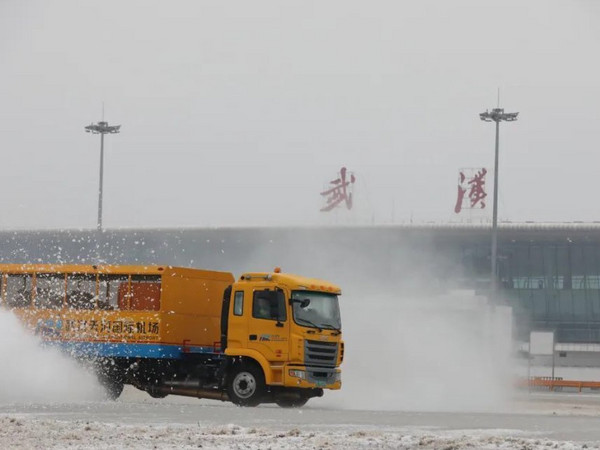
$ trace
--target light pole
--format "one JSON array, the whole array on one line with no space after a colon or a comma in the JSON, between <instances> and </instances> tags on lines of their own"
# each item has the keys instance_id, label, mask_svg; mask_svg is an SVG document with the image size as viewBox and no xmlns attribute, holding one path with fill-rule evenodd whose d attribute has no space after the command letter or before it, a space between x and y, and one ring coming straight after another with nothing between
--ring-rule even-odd
<instances>
[{"instance_id":1,"label":"light pole","mask_svg":"<svg viewBox=\"0 0 600 450\"><path fill-rule=\"evenodd\" d=\"M496 126L495 145L494 180L493 212L492 233L491 256L491 284L492 296L495 297L495 293L497 289L497 224L498 200L498 174L499 152L499 125L501 121L505 121L509 122L517 120L518 112L514 113L505 113L503 108L494 108L491 112L487 110L484 113L480 113L480 120L488 122L495 122Z\"/></svg>"},{"instance_id":2,"label":"light pole","mask_svg":"<svg viewBox=\"0 0 600 450\"><path fill-rule=\"evenodd\" d=\"M120 132L121 125L109 126L107 122L101 121L96 124L91 124L85 127L86 133L100 134L101 138L100 164L99 187L98 214L97 230L101 231L102 227L102 206L103 184L103 166L104 144L104 134L116 134Z\"/></svg>"}]
</instances>

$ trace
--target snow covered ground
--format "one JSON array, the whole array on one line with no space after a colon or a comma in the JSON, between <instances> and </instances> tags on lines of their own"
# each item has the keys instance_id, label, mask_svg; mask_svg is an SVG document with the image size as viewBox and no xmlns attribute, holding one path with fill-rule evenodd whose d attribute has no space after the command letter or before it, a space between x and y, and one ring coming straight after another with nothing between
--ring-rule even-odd
<instances>
[{"instance_id":1,"label":"snow covered ground","mask_svg":"<svg viewBox=\"0 0 600 450\"><path fill-rule=\"evenodd\" d=\"M508 430L440 432L408 430L393 430L345 427L327 430L290 428L276 430L262 427L247 428L234 425L216 426L200 423L196 425L128 425L83 421L70 422L46 419L27 420L14 417L0 418L0 445L4 448L65 448L142 449L157 448L264 449L353 448L401 449L421 448L426 449L453 449L464 448L487 449L523 449L554 448L567 449L582 448L580 444L569 442L560 442L544 439L523 438Z\"/></svg>"},{"instance_id":2,"label":"snow covered ground","mask_svg":"<svg viewBox=\"0 0 600 450\"><path fill-rule=\"evenodd\" d=\"M172 397L161 400L152 399L145 394L128 388L119 402L89 401L70 403L16 403L0 405L0 448L126 448L285 449L289 448L310 449L362 448L391 449L550 449L600 448L600 396L593 394L522 394L512 402L508 410L493 413L411 412L344 410L321 406L318 400L311 406L297 410L285 410L269 405L253 408L241 408L214 401Z\"/></svg>"}]
</instances>

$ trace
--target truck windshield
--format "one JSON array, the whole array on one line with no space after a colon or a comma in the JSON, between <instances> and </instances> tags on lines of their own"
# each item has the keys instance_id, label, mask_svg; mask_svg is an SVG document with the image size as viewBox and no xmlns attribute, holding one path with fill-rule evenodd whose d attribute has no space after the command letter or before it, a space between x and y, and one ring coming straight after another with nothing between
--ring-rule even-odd
<instances>
[{"instance_id":1,"label":"truck windshield","mask_svg":"<svg viewBox=\"0 0 600 450\"><path fill-rule=\"evenodd\" d=\"M292 307L294 320L298 325L316 328L341 330L341 323L338 299L337 295L320 292L302 291L292 291Z\"/></svg>"}]
</instances>

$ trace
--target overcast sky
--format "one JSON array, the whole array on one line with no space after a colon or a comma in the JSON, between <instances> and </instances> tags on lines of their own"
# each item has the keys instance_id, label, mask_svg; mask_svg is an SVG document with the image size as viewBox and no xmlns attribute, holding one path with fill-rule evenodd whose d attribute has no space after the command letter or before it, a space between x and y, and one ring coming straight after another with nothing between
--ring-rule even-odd
<instances>
[{"instance_id":1,"label":"overcast sky","mask_svg":"<svg viewBox=\"0 0 600 450\"><path fill-rule=\"evenodd\" d=\"M480 121L477 113L496 106L498 86L501 90L501 107L520 113L518 122L501 125L500 219L515 221L600 221L600 4L597 0L539 1L432 0L426 1L162 1L0 0L0 228L93 228L96 222L100 137L84 133L84 125L101 120L104 100L106 121L122 125L122 134L106 137L104 222L107 227L262 225L459 221L488 216L453 213L459 167L493 167L494 125ZM344 165L356 175L354 209L320 214L323 203L319 193Z\"/></svg>"}]
</instances>

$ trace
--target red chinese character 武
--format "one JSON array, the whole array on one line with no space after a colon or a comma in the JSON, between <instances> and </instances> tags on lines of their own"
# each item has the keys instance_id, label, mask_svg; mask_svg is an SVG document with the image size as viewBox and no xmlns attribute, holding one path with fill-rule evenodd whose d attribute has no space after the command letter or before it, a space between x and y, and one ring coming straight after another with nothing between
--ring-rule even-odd
<instances>
[{"instance_id":1,"label":"red chinese character \u6b66","mask_svg":"<svg viewBox=\"0 0 600 450\"><path fill-rule=\"evenodd\" d=\"M469 208L472 209L478 206L482 209L486 207L485 199L488 195L485 191L485 177L487 173L487 169L483 168L476 172L472 177L467 179L467 177L463 171L459 172L459 179L456 205L455 206L454 210L457 214L461 212L465 199L465 195L469 200Z\"/></svg>"},{"instance_id":2,"label":"red chinese character \u6b66","mask_svg":"<svg viewBox=\"0 0 600 450\"><path fill-rule=\"evenodd\" d=\"M350 174L350 181L346 180L347 169L342 166L340 173L340 177L330 182L333 187L320 193L320 195L326 197L326 205L319 211L325 212L330 211L342 202L345 202L347 209L352 209L352 193L348 191L348 187L355 182L356 178L353 174Z\"/></svg>"}]
</instances>

